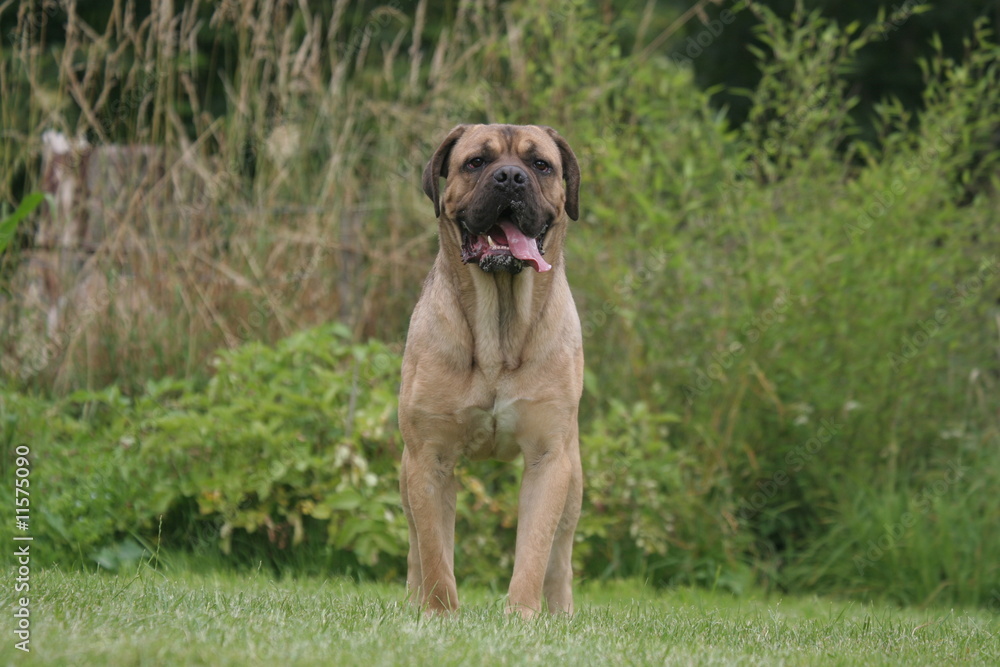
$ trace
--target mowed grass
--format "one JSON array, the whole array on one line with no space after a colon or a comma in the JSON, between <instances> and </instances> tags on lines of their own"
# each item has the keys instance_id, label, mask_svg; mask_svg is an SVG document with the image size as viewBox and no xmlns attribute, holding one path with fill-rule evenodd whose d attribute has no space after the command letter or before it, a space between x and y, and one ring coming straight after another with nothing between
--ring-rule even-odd
<instances>
[{"instance_id":1,"label":"mowed grass","mask_svg":"<svg viewBox=\"0 0 1000 667\"><path fill-rule=\"evenodd\" d=\"M426 617L404 604L401 585L358 584L336 579L304 578L276 580L267 574L164 574L146 570L132 576L47 571L32 576L32 652L28 656L14 649L10 633L0 649L0 664L179 665L453 665L542 664L548 665L741 664L780 665L849 664L1000 664L1000 617L987 611L905 609L818 598L752 595L741 597L690 589L656 591L633 582L579 586L575 617L543 617L528 622L503 614L501 594L459 587L465 603L460 613L448 618Z\"/></svg>"}]
</instances>

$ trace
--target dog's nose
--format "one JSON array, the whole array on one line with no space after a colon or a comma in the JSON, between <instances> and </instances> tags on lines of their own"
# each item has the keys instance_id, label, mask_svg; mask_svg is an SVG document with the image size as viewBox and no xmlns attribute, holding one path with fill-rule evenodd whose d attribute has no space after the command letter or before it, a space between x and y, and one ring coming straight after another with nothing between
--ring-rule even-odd
<instances>
[{"instance_id":1,"label":"dog's nose","mask_svg":"<svg viewBox=\"0 0 1000 667\"><path fill-rule=\"evenodd\" d=\"M516 189L523 188L528 181L527 173L520 167L513 165L508 165L497 168L493 174L493 178L496 184L505 189Z\"/></svg>"}]
</instances>

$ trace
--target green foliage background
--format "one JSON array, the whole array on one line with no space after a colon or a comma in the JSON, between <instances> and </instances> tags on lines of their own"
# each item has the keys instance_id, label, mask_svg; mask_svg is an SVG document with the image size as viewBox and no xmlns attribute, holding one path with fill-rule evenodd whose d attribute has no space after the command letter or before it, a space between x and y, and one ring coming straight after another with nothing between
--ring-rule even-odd
<instances>
[{"instance_id":1,"label":"green foliage background","mask_svg":"<svg viewBox=\"0 0 1000 667\"><path fill-rule=\"evenodd\" d=\"M283 224L336 237L351 202L383 202L365 215L361 239L372 248L351 287L365 298L356 310L314 296L344 275L337 256L325 258L294 290L277 293L287 320L272 306L232 344L183 307L184 282L170 282L168 262L154 278L167 285L159 305L173 315L158 327L110 331L102 383L68 352L59 360L64 386L45 376L10 376L0 399L0 443L33 448L34 521L53 563L116 568L146 550L220 552L237 565L265 561L282 571L334 570L365 578L402 578L406 532L395 485L401 443L394 422L400 346L408 314L435 249L430 205L419 191L419 170L441 136L457 121L536 122L556 126L574 147L584 169L583 216L570 235L567 265L584 328L588 372L580 427L587 483L575 559L583 578L639 576L658 584L696 583L738 592L752 586L884 597L904 603L994 604L1000 597L1000 496L1000 482L997 181L998 53L984 23L969 41L969 57L957 63L938 48L924 62L920 114L889 97L871 107L875 141L859 140L858 99L841 76L879 32L800 11L786 21L760 7L761 80L751 94L747 121L734 129L695 84L692 67L621 41L618 25L584 2L470 4L466 43L445 23L429 27L405 61L417 17L400 6L354 15L338 45L369 33L383 61L328 46L315 70L324 77L292 85L255 53L252 29L237 39L239 84L262 92L167 123L175 88L157 86L149 118L128 119L126 136L167 145L204 135L195 153L227 167L217 197L264 206L304 200L330 207L320 219L221 214L212 258L238 266L230 246L281 270L299 259L275 254ZM461 468L457 565L461 579L501 586L512 565L518 467L484 463ZM95 131L69 104L56 113L23 96L4 96L3 120L31 138L49 120ZM287 164L261 148L280 119L294 118L307 139L297 159ZM239 322L259 293L234 291L214 311ZM30 174L30 152L5 140L2 163ZM280 27L297 38L308 32L309 17L291 8ZM3 65L16 83L29 66L8 50ZM191 75L198 69L180 58L165 71ZM19 260L14 247L3 258L8 269Z\"/></svg>"}]
</instances>

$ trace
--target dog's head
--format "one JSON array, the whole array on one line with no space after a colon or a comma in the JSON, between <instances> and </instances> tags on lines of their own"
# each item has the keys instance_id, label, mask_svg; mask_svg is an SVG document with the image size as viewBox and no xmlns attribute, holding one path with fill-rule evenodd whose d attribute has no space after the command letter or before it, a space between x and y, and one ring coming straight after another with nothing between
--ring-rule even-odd
<instances>
[{"instance_id":1,"label":"dog's head","mask_svg":"<svg viewBox=\"0 0 1000 667\"><path fill-rule=\"evenodd\" d=\"M455 245L464 263L475 263L485 272L503 271L517 274L526 263L541 273L552 268L543 257L547 242L561 252L567 218L578 220L580 172L577 159L566 141L552 128L539 126L493 125L460 125L452 130L436 151L423 172L423 189L434 203L436 216L442 219L442 246ZM439 192L439 177L448 179L442 197Z\"/></svg>"}]
</instances>

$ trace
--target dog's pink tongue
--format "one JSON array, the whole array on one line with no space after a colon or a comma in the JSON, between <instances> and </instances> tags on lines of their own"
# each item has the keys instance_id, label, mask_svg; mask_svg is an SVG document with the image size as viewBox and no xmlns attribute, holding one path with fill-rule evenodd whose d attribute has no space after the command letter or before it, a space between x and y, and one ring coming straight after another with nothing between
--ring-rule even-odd
<instances>
[{"instance_id":1,"label":"dog's pink tongue","mask_svg":"<svg viewBox=\"0 0 1000 667\"><path fill-rule=\"evenodd\" d=\"M545 261L539 252L537 240L526 236L514 223L505 220L498 223L505 235L512 255L517 258L530 263L537 272L547 272L553 267Z\"/></svg>"}]
</instances>

